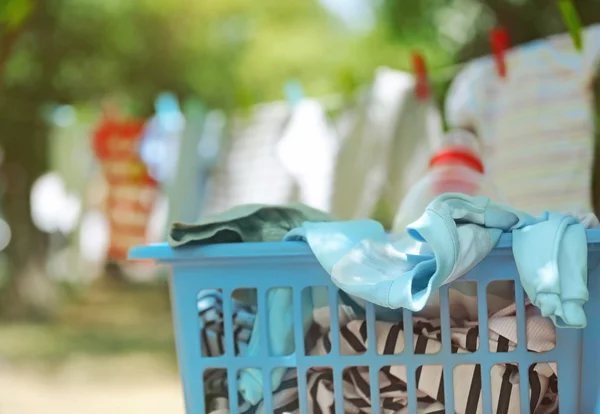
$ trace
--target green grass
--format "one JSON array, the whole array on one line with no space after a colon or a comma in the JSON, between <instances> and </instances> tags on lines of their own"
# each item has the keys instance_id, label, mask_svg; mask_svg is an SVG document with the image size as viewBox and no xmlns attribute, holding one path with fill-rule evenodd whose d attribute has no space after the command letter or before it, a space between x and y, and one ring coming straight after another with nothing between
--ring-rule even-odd
<instances>
[{"instance_id":1,"label":"green grass","mask_svg":"<svg viewBox=\"0 0 600 414\"><path fill-rule=\"evenodd\" d=\"M0 359L15 364L33 364L58 365L75 356L121 356L133 354L145 354L175 364L175 349L170 309L166 287L162 286L141 287L129 286L113 288L95 286L89 289L85 294L70 300L60 310L58 319L51 323L15 322L0 322Z\"/></svg>"},{"instance_id":2,"label":"green grass","mask_svg":"<svg viewBox=\"0 0 600 414\"><path fill-rule=\"evenodd\" d=\"M119 355L133 353L150 353L162 358L172 358L174 351L173 337L167 326L165 330L157 329L146 329L142 327L129 327L125 329L103 326L75 327L53 324L44 325L24 324L11 324L0 327L0 358L16 363L23 362L60 363L74 355L105 356Z\"/></svg>"}]
</instances>

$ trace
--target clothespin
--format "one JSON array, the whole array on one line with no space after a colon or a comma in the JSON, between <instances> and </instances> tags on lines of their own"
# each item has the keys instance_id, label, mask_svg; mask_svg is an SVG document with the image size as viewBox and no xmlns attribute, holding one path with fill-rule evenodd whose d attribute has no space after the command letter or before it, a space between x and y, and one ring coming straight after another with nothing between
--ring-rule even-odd
<instances>
[{"instance_id":1,"label":"clothespin","mask_svg":"<svg viewBox=\"0 0 600 414\"><path fill-rule=\"evenodd\" d=\"M180 112L179 103L177 97L173 93L169 92L161 92L157 97L155 101L155 110L156 114L161 114L173 112Z\"/></svg>"},{"instance_id":2,"label":"clothespin","mask_svg":"<svg viewBox=\"0 0 600 414\"><path fill-rule=\"evenodd\" d=\"M286 98L288 102L291 107L295 107L304 97L304 93L302 85L299 80L293 79L289 79L285 84L284 91Z\"/></svg>"},{"instance_id":3,"label":"clothespin","mask_svg":"<svg viewBox=\"0 0 600 414\"><path fill-rule=\"evenodd\" d=\"M415 92L416 96L419 100L424 101L428 100L430 96L430 90L429 83L425 61L422 55L417 52L413 52L412 56L413 70L414 74L416 78L416 83Z\"/></svg>"},{"instance_id":4,"label":"clothespin","mask_svg":"<svg viewBox=\"0 0 600 414\"><path fill-rule=\"evenodd\" d=\"M568 29L572 39L575 47L577 51L581 51L583 47L583 43L581 31L581 23L579 15L572 0L559 0L559 7L564 21Z\"/></svg>"},{"instance_id":5,"label":"clothespin","mask_svg":"<svg viewBox=\"0 0 600 414\"><path fill-rule=\"evenodd\" d=\"M509 46L509 40L508 31L503 27L499 27L492 30L489 35L493 54L496 62L497 69L498 75L502 78L506 78L507 72L505 57L505 53Z\"/></svg>"}]
</instances>

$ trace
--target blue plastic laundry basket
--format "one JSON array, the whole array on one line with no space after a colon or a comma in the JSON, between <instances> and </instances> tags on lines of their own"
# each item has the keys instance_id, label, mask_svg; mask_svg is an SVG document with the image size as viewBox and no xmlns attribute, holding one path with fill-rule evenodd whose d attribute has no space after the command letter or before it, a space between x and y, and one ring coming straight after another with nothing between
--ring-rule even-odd
<instances>
[{"instance_id":1,"label":"blue plastic laundry basket","mask_svg":"<svg viewBox=\"0 0 600 414\"><path fill-rule=\"evenodd\" d=\"M486 287L489 282L499 280L514 280L517 307L518 343L515 351L503 353L490 352L488 346L480 346L475 353L451 353L447 285L440 292L442 327L442 351L436 354L415 355L412 346L406 346L402 353L395 355L377 355L373 305L366 308L368 350L360 356L340 355L338 318L338 302L337 289L326 272L321 268L307 245L299 242L229 244L173 249L164 244L135 248L130 252L130 259L153 259L172 267L171 290L179 362L188 414L205 414L203 372L213 367L227 370L231 414L238 413L237 374L241 368L260 367L264 378L265 412L272 412L270 373L276 367L295 367L298 374L299 411L304 414L309 412L308 401L302 401L307 392L306 373L310 367L332 367L336 413L343 413L342 373L345 367L366 366L370 368L370 401L379 402L378 372L384 366L405 365L408 377L415 379L415 371L421 365L441 365L447 373L459 364L480 364L482 373L489 373L492 366L499 363L519 364L520 370L520 400L522 413L529 413L529 392L528 367L533 363L557 362L560 412L564 414L600 414L600 248L600 230L589 230L588 235L590 299L585 308L589 326L585 329L557 329L556 348L544 353L535 353L527 350L523 292L512 256L510 234L505 234L490 255L463 279L477 281L480 344L488 344ZM261 344L267 344L266 298L269 289L289 286L293 291L295 354L282 357L271 356L265 348L259 357L249 358L235 355L232 320L232 293L239 288L255 288L257 292ZM301 297L303 289L314 286L328 286L331 320L331 352L324 356L305 356L301 318ZM204 289L220 289L223 293L223 319L225 334L224 354L217 357L202 357L197 304L197 294ZM490 374L481 376L483 413L491 413ZM452 375L444 375L445 413L454 413ZM415 382L409 380L407 389L409 413L417 414ZM403 310L406 343L412 343L412 314ZM380 414L379 404L373 403L371 413Z\"/></svg>"}]
</instances>

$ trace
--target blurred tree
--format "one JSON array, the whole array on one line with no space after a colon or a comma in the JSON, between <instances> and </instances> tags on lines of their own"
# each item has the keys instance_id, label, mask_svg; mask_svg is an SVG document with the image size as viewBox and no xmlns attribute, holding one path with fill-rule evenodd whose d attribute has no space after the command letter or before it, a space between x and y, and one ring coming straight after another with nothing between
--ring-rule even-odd
<instances>
[{"instance_id":1,"label":"blurred tree","mask_svg":"<svg viewBox=\"0 0 600 414\"><path fill-rule=\"evenodd\" d=\"M13 46L31 14L34 9L34 0L5 0L0 5L0 76Z\"/></svg>"},{"instance_id":2,"label":"blurred tree","mask_svg":"<svg viewBox=\"0 0 600 414\"><path fill-rule=\"evenodd\" d=\"M353 30L323 8L318 1L244 0L130 0L126 1L64 0L0 0L0 139L6 158L2 172L8 179L6 215L14 234L9 253L12 267L12 282L0 298L0 307L11 299L10 308L27 311L32 308L18 286L31 263L44 264L46 241L31 222L29 196L32 183L47 170L48 161L48 127L41 114L50 103L97 105L105 99L116 97L129 104L129 115L146 116L150 114L156 94L165 90L174 91L181 99L197 95L209 106L228 110L258 102L283 98L283 86L289 78L300 79L307 94L316 95L341 92L348 97L351 89L372 79L374 69L381 65L410 70L411 52L416 49L424 55L432 74L458 60L471 58L488 52L487 31L499 22L508 26L513 44L564 29L555 3L541 0L422 0L416 1L382 0L376 27L366 32ZM600 3L576 0L586 23L600 8ZM442 99L451 74L446 73L436 80L438 100Z\"/></svg>"},{"instance_id":3,"label":"blurred tree","mask_svg":"<svg viewBox=\"0 0 600 414\"><path fill-rule=\"evenodd\" d=\"M35 228L30 217L29 191L35 179L45 171L47 153L46 138L47 129L39 116L41 97L45 96L50 86L49 73L33 72L36 67L53 68L47 63L55 59L52 55L53 48L45 48L47 40L35 45L36 58L28 61L30 66L24 69L32 74L32 84L19 86L3 83L0 92L0 142L6 156L1 171L7 185L4 202L5 214L12 231L13 237L6 251L9 259L9 283L0 296L0 310L11 309L18 313L26 311L28 300L23 300L23 286L30 283L31 278L39 279L39 268L43 266L45 237ZM0 20L2 27L0 58L0 74L6 75L12 62L10 58L24 42L31 44L29 28L37 26L40 34L47 35L51 26L44 17L46 9L44 3L34 12L33 3L27 0L8 0L0 9ZM41 311L45 306L37 300L33 300L34 304L29 310ZM11 283L16 279L15 275L24 275L28 275L24 284ZM25 26L26 20L30 17L30 26ZM38 293L38 289L30 289L32 294Z\"/></svg>"},{"instance_id":4,"label":"blurred tree","mask_svg":"<svg viewBox=\"0 0 600 414\"><path fill-rule=\"evenodd\" d=\"M463 44L457 57L460 60L472 59L489 53L488 31L495 25L500 25L506 27L510 35L510 44L514 46L559 33L569 32L563 19L559 7L558 1L534 0L513 0L509 1L501 0L488 0L480 1L470 0L471 3L480 3L476 18L480 23L476 25L476 29L471 37ZM570 0L578 11L583 25L589 25L600 22L600 3L586 0Z\"/></svg>"},{"instance_id":5,"label":"blurred tree","mask_svg":"<svg viewBox=\"0 0 600 414\"><path fill-rule=\"evenodd\" d=\"M192 2L185 0L140 0L118 1L72 0L0 0L0 142L7 156L1 172L7 177L6 217L13 229L13 239L7 252L11 262L11 278L0 299L0 306L27 313L35 309L41 315L48 314L48 306L27 296L28 274L40 275L45 259L47 240L32 224L29 199L32 183L48 169L48 126L42 115L50 104L98 104L107 98L117 98L129 103L129 115L146 116L150 114L156 93L166 90L174 91L181 98L199 95L208 106L228 110L255 102L283 98L283 85L290 77L299 78L308 94L333 93L341 83L358 84L369 80L374 68L382 64L400 65L408 61L410 49L419 39L402 42L390 38L384 29L365 34L354 32L324 10L316 0L282 2L278 0L200 0ZM432 55L441 49L434 45Z\"/></svg>"}]
</instances>

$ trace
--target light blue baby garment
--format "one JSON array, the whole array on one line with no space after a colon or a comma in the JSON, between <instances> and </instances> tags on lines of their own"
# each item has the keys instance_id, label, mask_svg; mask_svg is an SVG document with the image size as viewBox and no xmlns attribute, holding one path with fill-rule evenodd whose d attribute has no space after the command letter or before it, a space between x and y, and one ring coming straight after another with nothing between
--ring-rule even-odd
<instances>
[{"instance_id":1,"label":"light blue baby garment","mask_svg":"<svg viewBox=\"0 0 600 414\"><path fill-rule=\"evenodd\" d=\"M381 225L371 220L361 221L321 223L305 223L301 229L294 229L286 238L302 238L309 244L316 257L338 287L350 295L391 309L406 308L412 311L420 311L441 285L452 282L473 268L493 249L503 232L513 232L513 252L522 284L531 302L559 326L581 328L587 324L582 306L588 299L587 282L587 243L584 228L573 216L551 213L546 213L536 218L503 205L494 203L485 197L472 197L460 194L448 193L439 197L430 204L420 219L408 227L407 231L413 241L427 243L418 250L406 238L387 235Z\"/></svg>"},{"instance_id":2,"label":"light blue baby garment","mask_svg":"<svg viewBox=\"0 0 600 414\"><path fill-rule=\"evenodd\" d=\"M299 351L294 349L294 325L292 301L292 290L288 288L270 289L267 295L268 321L268 328L267 335L269 356L282 356L289 355ZM322 308L329 308L329 297L327 288L321 287L314 287L310 289L304 289L302 295L302 316L304 332L308 331L313 322L313 311ZM246 368L241 370L238 385L238 390L246 401L253 405L258 404L263 398L263 380L260 369L254 368ZM253 327L250 342L244 356L260 356L260 350L266 346L260 343L260 327L259 318L256 318ZM288 368L274 368L271 373L271 381L272 389L275 390L279 387ZM340 307L339 318L355 319L354 313L346 307Z\"/></svg>"},{"instance_id":3,"label":"light blue baby garment","mask_svg":"<svg viewBox=\"0 0 600 414\"><path fill-rule=\"evenodd\" d=\"M355 252L358 245L365 245L366 249L374 254L379 254L382 247L389 246L390 241L381 224L372 220L362 220L360 221L330 222L328 226L312 226L313 223L306 222L301 228L294 229L285 236L284 240L291 241L303 241L307 242L315 254L318 260L325 270L331 275L335 266L343 261L348 252ZM425 246L420 250L421 254L410 254L406 263L398 263L402 268L394 270L403 272L412 268L422 262L429 261L430 265L435 266L433 254ZM376 319L382 321L397 322L402 320L402 313L386 304L371 300L375 305L375 311ZM351 307L358 316L364 316L365 299L363 295L357 295L350 289L346 289L336 283L346 295L341 295L343 300ZM416 248L417 243L413 241L411 247Z\"/></svg>"},{"instance_id":4,"label":"light blue baby garment","mask_svg":"<svg viewBox=\"0 0 600 414\"><path fill-rule=\"evenodd\" d=\"M294 350L294 323L292 303L292 289L286 288L270 289L267 295L268 319L268 328L267 337L269 354L273 356L283 356L292 354ZM257 404L263 399L263 381L261 370L256 368L247 368L240 371L238 390L246 401L253 405ZM313 322L313 303L311 289L304 289L302 297L302 316L305 333ZM257 317L254 323L250 341L248 348L244 355L249 356L260 356L260 348L264 348L267 344L261 344L259 332L260 326L259 320ZM271 383L274 390L278 388L288 368L277 368L271 372Z\"/></svg>"},{"instance_id":5,"label":"light blue baby garment","mask_svg":"<svg viewBox=\"0 0 600 414\"><path fill-rule=\"evenodd\" d=\"M590 296L587 287L588 263L587 257L588 253L585 229L574 217L550 213L546 222L513 231L513 252L523 286L531 302L540 309L542 315L550 317L556 326L582 328L586 326L586 317L583 306Z\"/></svg>"}]
</instances>

